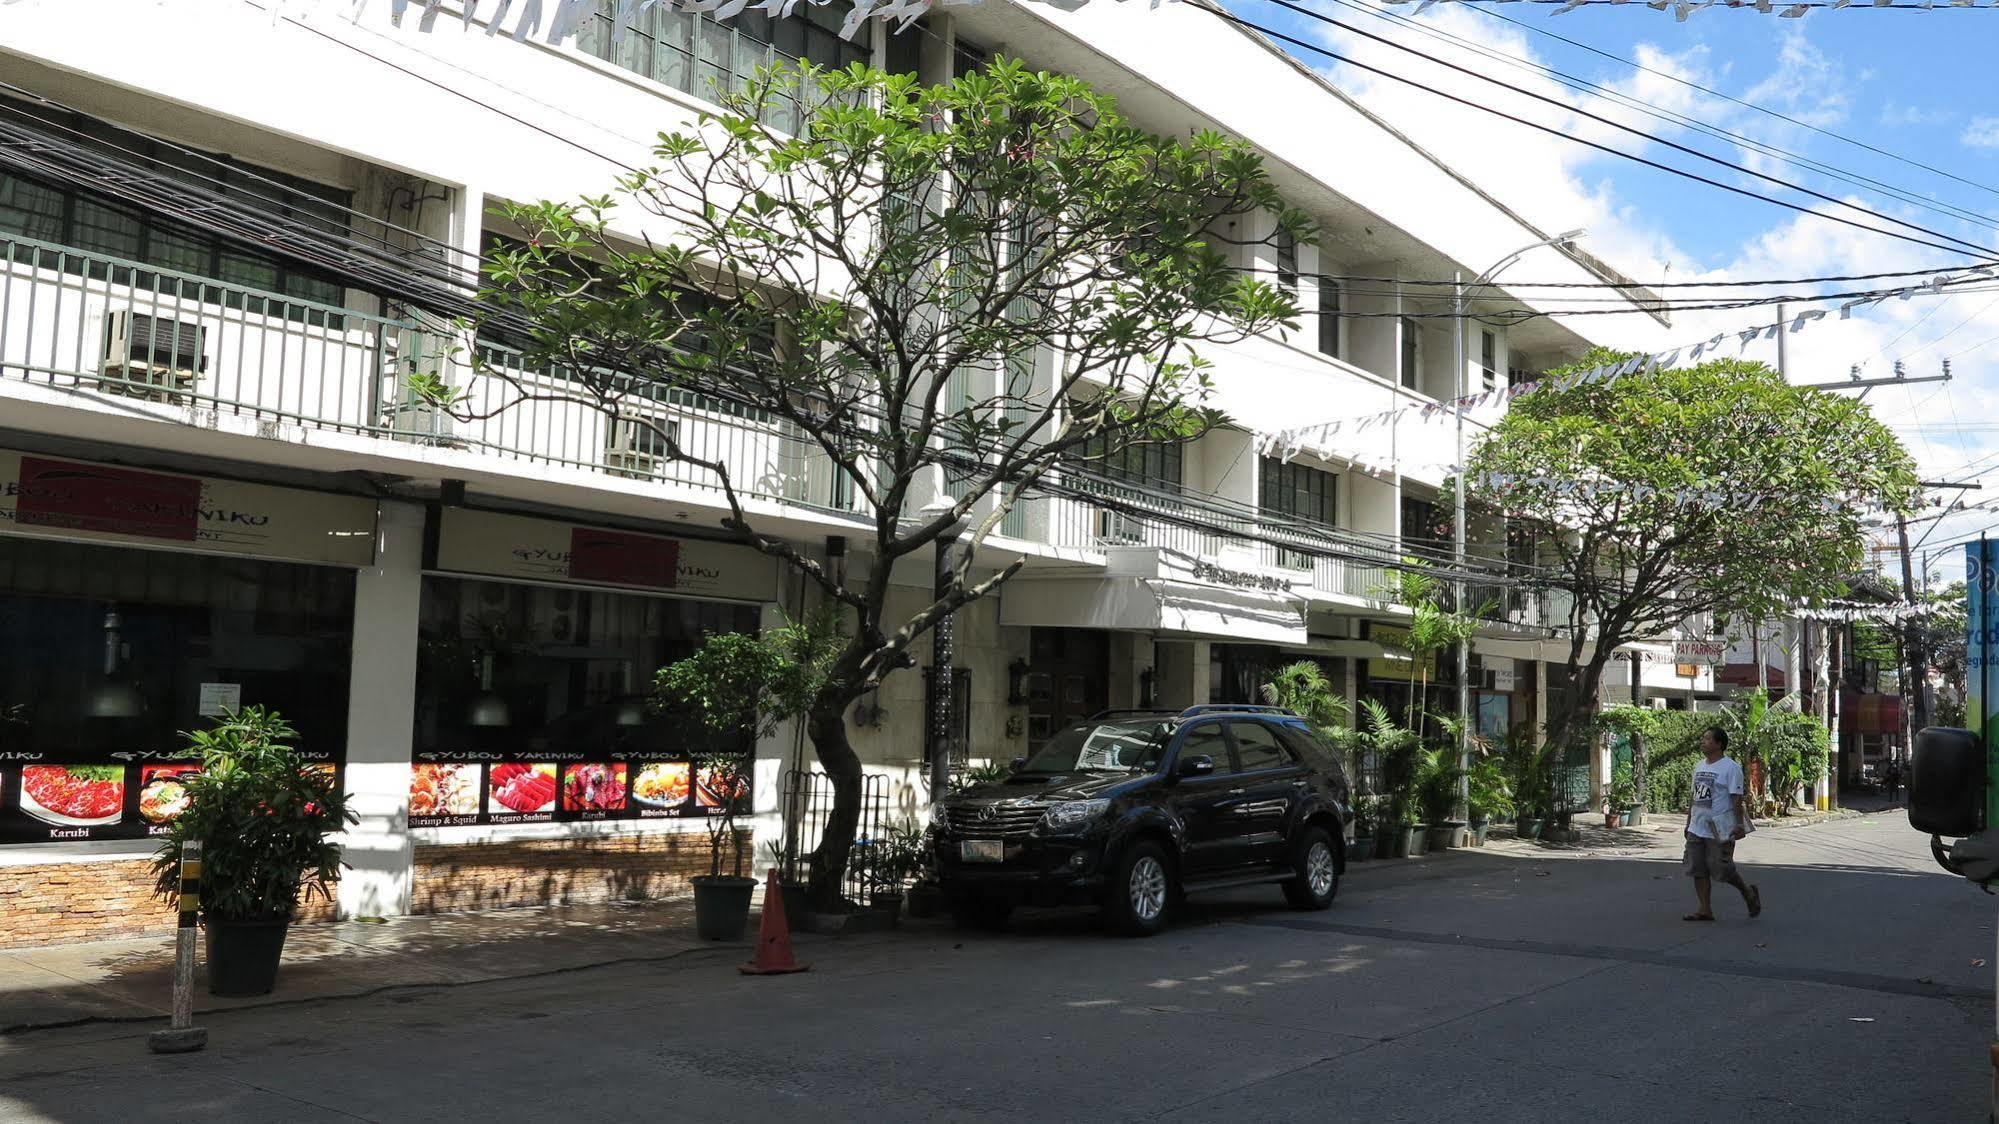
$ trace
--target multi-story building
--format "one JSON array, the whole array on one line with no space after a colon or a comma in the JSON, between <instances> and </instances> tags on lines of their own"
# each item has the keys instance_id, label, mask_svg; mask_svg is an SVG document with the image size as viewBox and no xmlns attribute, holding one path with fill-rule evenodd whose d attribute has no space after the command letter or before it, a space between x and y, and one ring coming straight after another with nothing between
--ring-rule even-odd
<instances>
[{"instance_id":1,"label":"multi-story building","mask_svg":"<svg viewBox=\"0 0 1999 1124\"><path fill-rule=\"evenodd\" d=\"M969 759L1011 759L1066 722L1105 707L1247 698L1274 663L1319 658L1350 697L1406 695L1418 671L1397 653L1386 563L1409 553L1448 557L1449 517L1435 502L1456 452L1448 410L1359 431L1344 455L1273 458L1259 452L1273 431L1506 386L1606 342L1651 343L1638 289L1626 317L1540 317L1506 328L1451 318L1448 287L1547 234L1278 49L1198 5L1090 5L1074 12L988 0L891 35L878 21L843 39L838 5L726 19L648 7L630 34L611 36L614 3L573 42L516 41L456 22L391 27L387 10L298 12L250 2L203 12L138 0L85 12L60 0L22 0L0 9L0 808L0 946L114 935L170 923L147 899L149 839L172 809L175 734L239 704L277 707L355 798L337 910L359 916L675 892L706 851L698 760L639 704L654 671L711 631L766 626L802 596L796 577L722 535L715 483L658 458L646 435L580 409L534 403L469 424L409 398L402 377L463 345L509 360L383 279L369 286L266 241L211 234L203 206L236 206L401 251L409 276L446 277L507 229L493 205L601 193L665 129L712 108L700 93L770 60L871 61L937 78L995 51L1096 82L1140 125L1165 133L1212 125L1259 147L1280 190L1324 227L1318 245L1259 245L1238 264L1277 271L1308 311L1299 330L1208 350L1228 427L1111 467L1134 486L1116 509L1075 498L1033 497L1012 514L987 555L1029 560L1013 584L961 612L953 683ZM739 467L759 525L823 554L862 528L855 501L803 436L722 400L673 393L656 404L680 440ZM1506 583L1532 560L1499 528L1474 527L1474 554L1497 592L1472 665L1481 724L1500 733L1544 717L1565 611ZM924 671L897 674L851 715L856 741L896 812L924 805ZM779 793L811 751L788 733L762 745L753 796L759 837L777 833ZM1568 245L1535 251L1519 272L1541 282L1626 283L1603 263ZM1200 515L1201 530L1144 515L1144 504ZM913 564L898 597L916 605L931 576ZM1489 287L1473 311L1525 298ZM635 217L619 234L670 236ZM1427 677L1454 692L1449 665Z\"/></svg>"}]
</instances>

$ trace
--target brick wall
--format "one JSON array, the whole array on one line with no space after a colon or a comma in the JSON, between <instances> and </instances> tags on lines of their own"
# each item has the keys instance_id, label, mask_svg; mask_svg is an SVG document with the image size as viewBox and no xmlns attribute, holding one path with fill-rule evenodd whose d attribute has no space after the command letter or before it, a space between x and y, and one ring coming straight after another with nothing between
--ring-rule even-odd
<instances>
[{"instance_id":1,"label":"brick wall","mask_svg":"<svg viewBox=\"0 0 1999 1124\"><path fill-rule=\"evenodd\" d=\"M688 877L708 873L708 839L705 832L463 844L420 845L415 850L411 912L421 914L519 906L669 898L689 892ZM749 832L739 831L747 855Z\"/></svg>"},{"instance_id":2,"label":"brick wall","mask_svg":"<svg viewBox=\"0 0 1999 1124\"><path fill-rule=\"evenodd\" d=\"M139 858L130 860L0 867L0 949L38 946L170 934L176 924L176 915L154 895L150 859ZM332 918L331 903L316 900L302 912L302 921L323 921Z\"/></svg>"}]
</instances>

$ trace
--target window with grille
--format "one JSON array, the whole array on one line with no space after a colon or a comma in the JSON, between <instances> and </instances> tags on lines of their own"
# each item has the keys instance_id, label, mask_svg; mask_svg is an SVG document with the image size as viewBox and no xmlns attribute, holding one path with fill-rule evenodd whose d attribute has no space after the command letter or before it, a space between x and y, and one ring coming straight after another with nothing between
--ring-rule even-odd
<instances>
[{"instance_id":1,"label":"window with grille","mask_svg":"<svg viewBox=\"0 0 1999 1124\"><path fill-rule=\"evenodd\" d=\"M806 61L830 70L872 61L869 45L844 38L838 32L851 6L846 0L798 5L792 15L775 17L761 10L747 10L725 20L662 5L634 6L615 0L598 0L598 11L578 39L578 49L678 90L713 100L752 89L760 68ZM801 131L812 91L795 87L792 95L771 104L767 124L785 132ZM629 9L623 34L612 39L620 7Z\"/></svg>"},{"instance_id":2,"label":"window with grille","mask_svg":"<svg viewBox=\"0 0 1999 1124\"><path fill-rule=\"evenodd\" d=\"M1117 482L1178 493L1184 485L1184 443L1176 441L1131 442L1106 456L1104 441L1097 439L1086 444L1083 449L1087 469Z\"/></svg>"},{"instance_id":3,"label":"window with grille","mask_svg":"<svg viewBox=\"0 0 1999 1124\"><path fill-rule=\"evenodd\" d=\"M1399 381L1404 388L1417 389L1420 375L1420 340L1416 321L1409 317L1399 317L1398 322L1400 331L1399 366Z\"/></svg>"},{"instance_id":4,"label":"window with grille","mask_svg":"<svg viewBox=\"0 0 1999 1124\"><path fill-rule=\"evenodd\" d=\"M1327 528L1337 526L1337 474L1298 463L1287 463L1275 457L1265 457L1259 462L1260 508L1263 512ZM1292 549L1278 548L1278 565L1298 569L1310 569L1314 565L1312 556Z\"/></svg>"},{"instance_id":5,"label":"window with grille","mask_svg":"<svg viewBox=\"0 0 1999 1124\"><path fill-rule=\"evenodd\" d=\"M1319 302L1318 315L1318 348L1322 354L1336 358L1342 357L1342 295L1340 287L1331 280L1321 278L1318 289Z\"/></svg>"},{"instance_id":6,"label":"window with grille","mask_svg":"<svg viewBox=\"0 0 1999 1124\"><path fill-rule=\"evenodd\" d=\"M1295 295L1298 289L1299 269L1296 236L1290 231L1281 227L1275 232L1274 243L1276 274L1279 285Z\"/></svg>"},{"instance_id":7,"label":"window with grille","mask_svg":"<svg viewBox=\"0 0 1999 1124\"><path fill-rule=\"evenodd\" d=\"M56 244L85 253L187 274L277 296L336 306L346 299L342 281L251 245L230 240L137 208L111 196L65 188L0 169L0 239L10 235ZM309 227L332 234L345 234L348 191L222 157L197 155L82 115L0 99L0 112L42 119L64 130L62 137L101 149L120 160L145 162L157 173L224 195L284 225ZM275 300L260 308L252 297L205 286L188 285L141 270L81 261L23 246L13 249L17 258L46 260L47 265L139 287L179 290L176 296L318 323L338 319L336 315Z\"/></svg>"}]
</instances>

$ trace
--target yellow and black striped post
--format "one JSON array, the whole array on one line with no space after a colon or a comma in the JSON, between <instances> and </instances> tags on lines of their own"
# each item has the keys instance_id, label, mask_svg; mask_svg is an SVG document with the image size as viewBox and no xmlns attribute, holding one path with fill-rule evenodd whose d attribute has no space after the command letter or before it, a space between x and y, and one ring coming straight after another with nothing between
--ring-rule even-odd
<instances>
[{"instance_id":1,"label":"yellow and black striped post","mask_svg":"<svg viewBox=\"0 0 1999 1124\"><path fill-rule=\"evenodd\" d=\"M180 869L175 965L170 1028L149 1034L149 1046L154 1052L169 1053L191 1052L202 1048L206 1041L206 1030L192 1025L194 952L200 901L200 884L202 869L202 846L199 840L186 840L182 846Z\"/></svg>"}]
</instances>

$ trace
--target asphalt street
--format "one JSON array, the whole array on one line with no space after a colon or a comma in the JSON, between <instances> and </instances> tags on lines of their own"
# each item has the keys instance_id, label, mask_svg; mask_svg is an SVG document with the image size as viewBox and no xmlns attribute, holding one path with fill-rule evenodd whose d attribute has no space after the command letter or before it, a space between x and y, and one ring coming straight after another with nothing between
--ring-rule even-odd
<instances>
[{"instance_id":1,"label":"asphalt street","mask_svg":"<svg viewBox=\"0 0 1999 1124\"><path fill-rule=\"evenodd\" d=\"M941 926L808 945L811 973L769 979L738 976L739 952L699 952L665 963L607 966L512 982L432 988L211 1016L208 1050L179 1059L148 1056L141 1025L98 1025L0 1038L0 1119L26 1121L643 1119L701 1121L1537 1121L1984 1121L1990 1095L1995 899L1937 870L1898 812L1755 834L1739 855L1766 897L1766 914L1751 922L1731 891L1717 890L1717 923L1683 923L1693 899L1667 837L1619 852L1456 855L1433 861L1356 866L1328 913L1288 912L1273 888L1198 903L1164 936L1138 941L1100 936L1085 913L1052 912L1021 917L1005 935L962 934Z\"/></svg>"}]
</instances>

